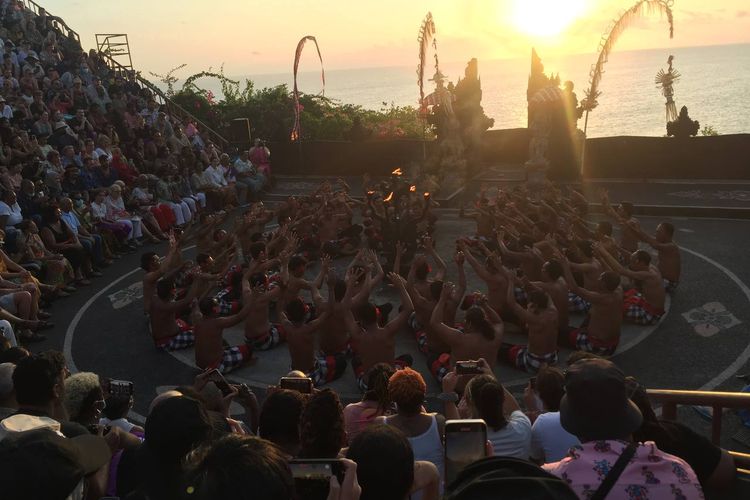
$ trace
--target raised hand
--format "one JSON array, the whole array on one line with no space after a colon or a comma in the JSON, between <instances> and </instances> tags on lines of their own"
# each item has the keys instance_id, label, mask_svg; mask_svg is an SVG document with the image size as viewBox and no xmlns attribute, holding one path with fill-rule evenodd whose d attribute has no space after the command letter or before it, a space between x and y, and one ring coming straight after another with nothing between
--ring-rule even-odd
<instances>
[{"instance_id":1,"label":"raised hand","mask_svg":"<svg viewBox=\"0 0 750 500\"><path fill-rule=\"evenodd\" d=\"M457 251L454 255L453 259L457 266L461 267L464 265L465 259L465 254L461 251Z\"/></svg>"},{"instance_id":2,"label":"raised hand","mask_svg":"<svg viewBox=\"0 0 750 500\"><path fill-rule=\"evenodd\" d=\"M403 277L398 274L393 272L389 272L387 276L388 276L388 278L394 286L399 287L405 287L405 281Z\"/></svg>"}]
</instances>

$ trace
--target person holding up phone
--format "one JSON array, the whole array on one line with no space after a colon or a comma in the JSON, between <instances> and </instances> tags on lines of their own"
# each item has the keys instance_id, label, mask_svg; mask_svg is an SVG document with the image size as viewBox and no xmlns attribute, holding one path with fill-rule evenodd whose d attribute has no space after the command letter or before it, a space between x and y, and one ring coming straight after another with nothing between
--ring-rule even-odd
<instances>
[{"instance_id":1,"label":"person holding up phone","mask_svg":"<svg viewBox=\"0 0 750 500\"><path fill-rule=\"evenodd\" d=\"M510 456L528 460L531 443L531 422L521 410L515 398L498 381L486 360L480 358L477 362L481 373L470 379L463 391L464 397L460 400L455 391L461 377L456 368L447 374L442 380L443 392L439 397L444 403L444 413L448 419L482 418L487 424L487 439L494 456Z\"/></svg>"},{"instance_id":2,"label":"person holding up phone","mask_svg":"<svg viewBox=\"0 0 750 500\"><path fill-rule=\"evenodd\" d=\"M196 365L202 369L215 368L221 373L226 373L240 366L252 357L252 349L246 344L224 348L223 343L223 331L244 321L253 307L252 293L249 281L249 267L242 277L243 307L236 315L221 317L217 315L217 299L213 297L204 297L198 304L199 313L194 323Z\"/></svg>"},{"instance_id":3,"label":"person holding up phone","mask_svg":"<svg viewBox=\"0 0 750 500\"><path fill-rule=\"evenodd\" d=\"M443 323L445 303L453 292L453 283L445 283L439 300L433 312L429 326L450 346L451 354L445 353L428 360L430 370L439 382L450 371L457 360L474 360L482 358L489 361L491 367L494 366L502 341L503 331L503 323L496 311L489 306L486 297L480 295L476 304L469 308L465 317L465 327L463 331L448 326Z\"/></svg>"}]
</instances>

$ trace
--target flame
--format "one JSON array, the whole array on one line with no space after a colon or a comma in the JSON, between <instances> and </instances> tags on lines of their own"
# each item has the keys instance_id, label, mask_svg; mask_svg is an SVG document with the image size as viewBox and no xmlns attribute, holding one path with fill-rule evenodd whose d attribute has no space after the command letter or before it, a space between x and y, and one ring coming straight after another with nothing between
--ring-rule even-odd
<instances>
[{"instance_id":1,"label":"flame","mask_svg":"<svg viewBox=\"0 0 750 500\"><path fill-rule=\"evenodd\" d=\"M400 168L396 168L393 172L392 170L392 175L399 176L403 175L403 173Z\"/></svg>"},{"instance_id":2,"label":"flame","mask_svg":"<svg viewBox=\"0 0 750 500\"><path fill-rule=\"evenodd\" d=\"M376 193L373 191L367 191L367 195L370 196L372 196Z\"/></svg>"},{"instance_id":3,"label":"flame","mask_svg":"<svg viewBox=\"0 0 750 500\"><path fill-rule=\"evenodd\" d=\"M429 192L425 192L424 195L425 199L426 198L430 197L430 193Z\"/></svg>"},{"instance_id":4,"label":"flame","mask_svg":"<svg viewBox=\"0 0 750 500\"><path fill-rule=\"evenodd\" d=\"M393 192L389 192L391 193L382 201L386 202L390 202L392 200L394 192L393 194Z\"/></svg>"},{"instance_id":5,"label":"flame","mask_svg":"<svg viewBox=\"0 0 750 500\"><path fill-rule=\"evenodd\" d=\"M410 192L416 192L416 187L415 185L411 185L409 189Z\"/></svg>"}]
</instances>

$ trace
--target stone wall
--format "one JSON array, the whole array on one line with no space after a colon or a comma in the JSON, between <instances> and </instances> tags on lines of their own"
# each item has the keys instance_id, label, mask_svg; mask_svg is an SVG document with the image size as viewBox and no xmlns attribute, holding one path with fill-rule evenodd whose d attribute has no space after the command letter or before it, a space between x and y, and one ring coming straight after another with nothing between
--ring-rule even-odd
<instances>
[{"instance_id":1,"label":"stone wall","mask_svg":"<svg viewBox=\"0 0 750 500\"><path fill-rule=\"evenodd\" d=\"M584 175L591 178L635 178L718 179L750 179L750 134L736 134L682 139L658 137L636 137L624 136L589 139L586 144Z\"/></svg>"},{"instance_id":2,"label":"stone wall","mask_svg":"<svg viewBox=\"0 0 750 500\"><path fill-rule=\"evenodd\" d=\"M750 133L681 139L657 137L636 137L624 136L588 139L586 146L584 176L594 178L750 179ZM430 155L434 142L404 139L360 142L326 141L304 142L300 145L289 143L270 143L274 172L281 174L333 175L386 175L395 168L408 166L421 160L423 153ZM522 164L527 160L529 138L527 129L488 130L484 137L480 157L483 165Z\"/></svg>"}]
</instances>

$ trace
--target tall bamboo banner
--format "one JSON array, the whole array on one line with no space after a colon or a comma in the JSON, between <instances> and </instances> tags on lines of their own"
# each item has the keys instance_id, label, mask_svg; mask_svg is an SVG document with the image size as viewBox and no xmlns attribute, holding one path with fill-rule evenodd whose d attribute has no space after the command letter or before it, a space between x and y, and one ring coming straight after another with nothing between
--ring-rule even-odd
<instances>
[{"instance_id":1,"label":"tall bamboo banner","mask_svg":"<svg viewBox=\"0 0 750 500\"><path fill-rule=\"evenodd\" d=\"M600 42L598 59L592 67L590 72L589 87L586 91L585 95L580 104L586 112L586 120L584 128L584 134L586 130L589 112L598 106L597 100L601 93L598 88L604 72L604 67L607 62L617 40L624 30L637 18L645 14L657 12L666 15L668 21L670 38L673 38L674 30L674 23L672 10L673 0L639 0L636 4L622 14L618 20L614 21Z\"/></svg>"},{"instance_id":2,"label":"tall bamboo banner","mask_svg":"<svg viewBox=\"0 0 750 500\"><path fill-rule=\"evenodd\" d=\"M615 21L611 24L600 41L598 58L590 71L589 88L585 91L585 95L581 102L582 109L586 112L584 126L584 138L586 134L589 113L598 106L598 98L602 95L598 88L604 73L604 67L607 62L616 42L621 34L636 19L646 14L659 13L666 16L668 22L670 40L674 36L674 21L672 9L673 0L638 0L631 8L626 11ZM582 150L581 167L582 169L585 150L585 138Z\"/></svg>"},{"instance_id":3,"label":"tall bamboo banner","mask_svg":"<svg viewBox=\"0 0 750 500\"><path fill-rule=\"evenodd\" d=\"M292 132L290 137L293 142L301 139L301 127L300 120L301 106L299 100L299 95L297 79L299 65L303 49L308 40L314 43L321 64L322 96L325 92L325 76L321 52L316 39L314 36L305 36L298 42L295 54L293 73L294 80L293 93L295 120Z\"/></svg>"}]
</instances>

